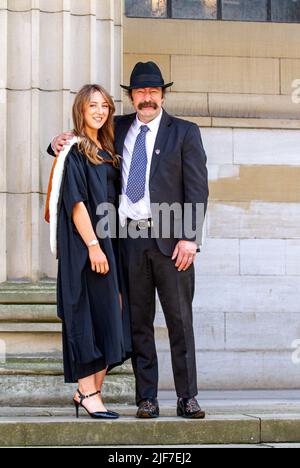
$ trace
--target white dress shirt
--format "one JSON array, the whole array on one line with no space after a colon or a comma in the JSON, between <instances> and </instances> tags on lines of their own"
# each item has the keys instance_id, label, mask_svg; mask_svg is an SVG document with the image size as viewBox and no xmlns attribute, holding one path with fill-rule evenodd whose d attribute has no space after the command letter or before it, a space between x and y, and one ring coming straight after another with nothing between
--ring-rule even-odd
<instances>
[{"instance_id":1,"label":"white dress shirt","mask_svg":"<svg viewBox=\"0 0 300 468\"><path fill-rule=\"evenodd\" d=\"M119 211L121 225L125 226L127 218L135 220L140 220L152 218L151 207L150 194L149 190L150 172L155 143L157 136L163 113L163 109L161 112L158 117L157 117L146 126L150 129L149 130L146 135L146 148L148 160L146 178L146 186L144 198L135 204L127 197L126 193L130 169L135 143L140 131L141 126L146 125L145 123L141 122L137 116L129 131L125 140L124 147L122 165L122 193Z\"/></svg>"}]
</instances>

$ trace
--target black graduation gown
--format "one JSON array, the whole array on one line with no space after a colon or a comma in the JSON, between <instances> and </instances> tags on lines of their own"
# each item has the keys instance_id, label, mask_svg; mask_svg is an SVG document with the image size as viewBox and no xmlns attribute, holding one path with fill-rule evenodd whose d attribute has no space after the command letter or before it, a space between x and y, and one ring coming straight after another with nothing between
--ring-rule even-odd
<instances>
[{"instance_id":1,"label":"black graduation gown","mask_svg":"<svg viewBox=\"0 0 300 468\"><path fill-rule=\"evenodd\" d=\"M95 166L78 150L78 146L74 144L66 160L60 195L57 236L58 250L58 270L57 291L58 315L63 323L63 350L65 383L74 383L81 379L103 370L107 367L112 368L121 364L131 356L131 337L129 311L129 306L120 263L118 240L107 238L98 240L108 260L111 271L104 277L92 271L88 250L77 230L72 219L74 205L84 201L88 211L95 231L100 218L96 213L99 204L108 202L117 204L120 172L108 163ZM119 291L123 296L123 310L121 311L119 300ZM110 159L109 155L102 152L103 157Z\"/></svg>"}]
</instances>

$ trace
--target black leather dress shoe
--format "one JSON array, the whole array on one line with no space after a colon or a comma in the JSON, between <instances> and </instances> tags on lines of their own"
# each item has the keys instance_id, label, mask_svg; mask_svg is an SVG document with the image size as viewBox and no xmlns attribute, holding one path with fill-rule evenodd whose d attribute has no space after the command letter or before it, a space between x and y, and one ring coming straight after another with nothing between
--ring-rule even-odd
<instances>
[{"instance_id":1,"label":"black leather dress shoe","mask_svg":"<svg viewBox=\"0 0 300 468\"><path fill-rule=\"evenodd\" d=\"M139 406L136 417L142 419L151 419L158 418L160 413L159 408L158 401L156 400L143 400L139 405Z\"/></svg>"},{"instance_id":2,"label":"black leather dress shoe","mask_svg":"<svg viewBox=\"0 0 300 468\"><path fill-rule=\"evenodd\" d=\"M189 419L205 419L206 413L202 410L197 401L196 398L186 399L180 398L178 399L177 414L178 416Z\"/></svg>"}]
</instances>

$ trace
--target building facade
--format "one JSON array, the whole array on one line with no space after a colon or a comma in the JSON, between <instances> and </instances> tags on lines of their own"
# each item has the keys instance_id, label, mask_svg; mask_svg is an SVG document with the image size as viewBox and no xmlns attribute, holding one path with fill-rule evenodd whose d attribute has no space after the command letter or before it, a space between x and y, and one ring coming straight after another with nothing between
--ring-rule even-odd
<instances>
[{"instance_id":1,"label":"building facade","mask_svg":"<svg viewBox=\"0 0 300 468\"><path fill-rule=\"evenodd\" d=\"M56 276L56 262L49 254L49 237L48 228L43 221L43 210L51 163L46 152L47 144L54 135L71 127L71 109L73 94L85 83L100 82L114 95L119 113L121 109L121 92L119 86L122 74L122 2L107 0L0 0L0 36L1 52L0 66L1 106L1 132L0 136L1 200L0 224L7 229L1 229L0 248L0 281L21 279L37 281L44 278Z\"/></svg>"},{"instance_id":2,"label":"building facade","mask_svg":"<svg viewBox=\"0 0 300 468\"><path fill-rule=\"evenodd\" d=\"M291 0L242 0L233 2L226 0L129 0L124 3L120 0L0 0L0 118L1 122L0 139L0 281L47 281L56 276L56 261L50 256L48 227L43 220L44 203L51 163L45 149L52 136L71 127L70 112L73 95L82 84L95 81L104 85L114 96L119 112L131 112L131 103L121 94L119 83L128 83L131 70L137 61L155 60L160 66L167 81L175 84L167 95L166 109L171 113L199 124L207 153L211 196L205 231L205 243L197 261L197 287L195 301L195 324L199 378L199 387L223 389L240 388L299 388L300 376L297 353L300 337L300 30L300 2ZM161 388L173 388L167 331L161 309L158 303L157 336L160 361Z\"/></svg>"}]
</instances>

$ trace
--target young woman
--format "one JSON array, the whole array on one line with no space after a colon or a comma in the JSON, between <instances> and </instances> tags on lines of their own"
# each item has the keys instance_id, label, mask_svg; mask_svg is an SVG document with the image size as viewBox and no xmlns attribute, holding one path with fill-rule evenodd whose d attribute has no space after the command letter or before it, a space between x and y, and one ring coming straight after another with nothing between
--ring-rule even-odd
<instances>
[{"instance_id":1,"label":"young woman","mask_svg":"<svg viewBox=\"0 0 300 468\"><path fill-rule=\"evenodd\" d=\"M120 415L107 410L102 400L101 390L108 369L120 364L128 357L131 351L131 341L129 320L128 303L119 266L117 241L109 237L99 239L96 228L99 220L96 209L103 203L117 204L119 192L119 159L114 150L113 116L115 109L112 99L104 89L97 85L86 85L80 90L75 99L73 111L74 132L78 141L70 148L64 163L64 169L60 192L57 220L57 240L59 267L58 276L58 315L63 321L63 351L65 379L66 383L78 383L78 390L74 398L77 418L80 405L84 408L93 419L116 419Z\"/></svg>"}]
</instances>

